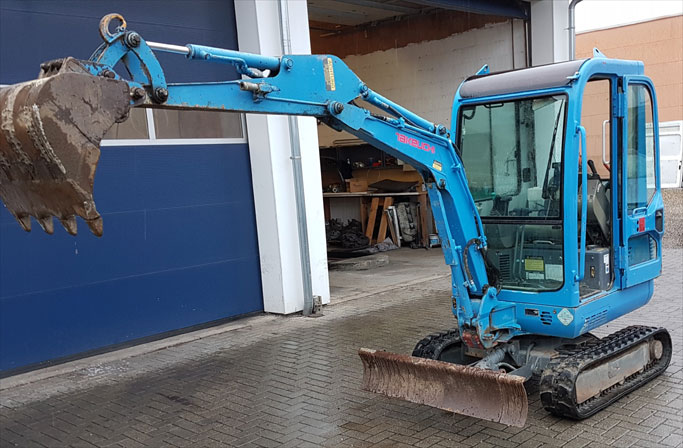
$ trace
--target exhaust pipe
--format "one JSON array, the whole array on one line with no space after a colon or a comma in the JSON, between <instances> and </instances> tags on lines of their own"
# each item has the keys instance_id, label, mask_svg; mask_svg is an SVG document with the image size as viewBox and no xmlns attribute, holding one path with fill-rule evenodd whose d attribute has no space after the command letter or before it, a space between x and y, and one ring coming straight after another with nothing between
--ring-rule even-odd
<instances>
[{"instance_id":1,"label":"exhaust pipe","mask_svg":"<svg viewBox=\"0 0 683 448\"><path fill-rule=\"evenodd\" d=\"M575 60L575 8L578 3L583 0L572 0L568 8L568 21L569 43L569 47L568 60Z\"/></svg>"}]
</instances>

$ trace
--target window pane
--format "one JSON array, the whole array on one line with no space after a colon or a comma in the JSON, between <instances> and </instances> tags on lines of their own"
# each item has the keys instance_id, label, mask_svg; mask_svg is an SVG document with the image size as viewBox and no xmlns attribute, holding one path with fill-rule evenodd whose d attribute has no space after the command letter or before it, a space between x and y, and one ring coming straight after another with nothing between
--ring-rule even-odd
<instances>
[{"instance_id":1,"label":"window pane","mask_svg":"<svg viewBox=\"0 0 683 448\"><path fill-rule=\"evenodd\" d=\"M156 139L217 138L243 138L241 114L232 112L190 110L156 109L153 111L156 135Z\"/></svg>"},{"instance_id":2,"label":"window pane","mask_svg":"<svg viewBox=\"0 0 683 448\"><path fill-rule=\"evenodd\" d=\"M653 196L656 188L655 169L654 136L652 131L653 121L652 103L649 91L644 85L635 84L628 87L628 112L627 165L627 195L628 211L630 212L637 208L646 207Z\"/></svg>"},{"instance_id":3,"label":"window pane","mask_svg":"<svg viewBox=\"0 0 683 448\"><path fill-rule=\"evenodd\" d=\"M488 240L487 260L494 267L503 288L532 291L551 290L559 289L564 280L562 226L555 225L484 224L484 230Z\"/></svg>"},{"instance_id":4,"label":"window pane","mask_svg":"<svg viewBox=\"0 0 683 448\"><path fill-rule=\"evenodd\" d=\"M561 169L566 101L564 95L462 107L459 147L472 195L478 204L479 212L482 217L502 216L529 217L560 217Z\"/></svg>"},{"instance_id":5,"label":"window pane","mask_svg":"<svg viewBox=\"0 0 683 448\"><path fill-rule=\"evenodd\" d=\"M142 108L132 108L129 113L129 118L124 122L116 124L105 134L104 139L149 139L148 127L147 123L146 110Z\"/></svg>"},{"instance_id":6,"label":"window pane","mask_svg":"<svg viewBox=\"0 0 683 448\"><path fill-rule=\"evenodd\" d=\"M587 152L588 160L593 160L595 166L602 179L609 179L610 175L610 171L603 164L603 143L605 152L605 160L609 163L611 155L611 84L609 80L603 79L591 79L586 85L583 95L581 113L581 125L586 129Z\"/></svg>"},{"instance_id":7,"label":"window pane","mask_svg":"<svg viewBox=\"0 0 683 448\"><path fill-rule=\"evenodd\" d=\"M657 245L655 240L650 234L642 234L629 238L628 246L628 258L629 266L633 266L645 262L656 259L657 257Z\"/></svg>"}]
</instances>

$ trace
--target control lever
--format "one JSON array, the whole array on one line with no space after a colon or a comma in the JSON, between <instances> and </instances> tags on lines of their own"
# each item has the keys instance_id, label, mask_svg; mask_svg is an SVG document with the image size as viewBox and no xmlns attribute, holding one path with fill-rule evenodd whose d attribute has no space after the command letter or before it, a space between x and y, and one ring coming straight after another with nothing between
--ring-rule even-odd
<instances>
[{"instance_id":1,"label":"control lever","mask_svg":"<svg viewBox=\"0 0 683 448\"><path fill-rule=\"evenodd\" d=\"M598 176L599 178L599 174L598 174L593 160L591 159L590 158L587 162L587 163L591 170L591 174L594 176Z\"/></svg>"}]
</instances>

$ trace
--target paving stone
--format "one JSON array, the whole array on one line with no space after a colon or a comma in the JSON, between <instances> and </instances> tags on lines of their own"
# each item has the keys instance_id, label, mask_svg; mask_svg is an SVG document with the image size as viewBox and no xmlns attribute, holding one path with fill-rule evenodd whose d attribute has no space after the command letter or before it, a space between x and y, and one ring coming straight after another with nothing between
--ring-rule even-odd
<instances>
[{"instance_id":1,"label":"paving stone","mask_svg":"<svg viewBox=\"0 0 683 448\"><path fill-rule=\"evenodd\" d=\"M683 442L683 437L677 434L671 434L660 442L663 446L673 446L671 447L680 446Z\"/></svg>"},{"instance_id":2,"label":"paving stone","mask_svg":"<svg viewBox=\"0 0 683 448\"><path fill-rule=\"evenodd\" d=\"M675 347L671 366L662 376L590 418L580 422L557 418L545 413L537 395L538 381L528 381L529 417L525 428L512 428L361 391L362 366L356 352L361 346L409 354L417 340L432 332L454 327L449 298L449 282L446 278L327 307L323 318L279 317L155 352L99 366L97 376L87 369L4 390L0 395L0 446L43 447L79 446L88 447L317 447L519 447L683 447L683 250L665 248L663 276L656 280L655 295L646 307L594 331L600 337L632 324L663 326L670 330Z\"/></svg>"}]
</instances>

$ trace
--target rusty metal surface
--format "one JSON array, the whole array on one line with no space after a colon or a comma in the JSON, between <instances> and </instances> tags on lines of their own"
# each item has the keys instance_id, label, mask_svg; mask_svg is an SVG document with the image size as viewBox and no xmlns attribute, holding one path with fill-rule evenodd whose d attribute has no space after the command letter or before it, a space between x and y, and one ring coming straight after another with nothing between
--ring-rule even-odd
<instances>
[{"instance_id":1,"label":"rusty metal surface","mask_svg":"<svg viewBox=\"0 0 683 448\"><path fill-rule=\"evenodd\" d=\"M75 235L77 231L76 216L83 218L94 235L102 236L102 218L96 209L93 197L93 182L100 153L99 146L101 139L112 125L127 118L129 107L129 88L126 82L90 75L80 62L72 58L44 64L41 78L0 89L0 199L26 232L31 230L31 216L50 234L54 232L53 216L58 218L68 233Z\"/></svg>"},{"instance_id":2,"label":"rusty metal surface","mask_svg":"<svg viewBox=\"0 0 683 448\"><path fill-rule=\"evenodd\" d=\"M522 377L434 360L361 348L359 352L364 368L363 388L369 391L474 417L519 427L523 427L526 421L528 409L528 400Z\"/></svg>"}]
</instances>

